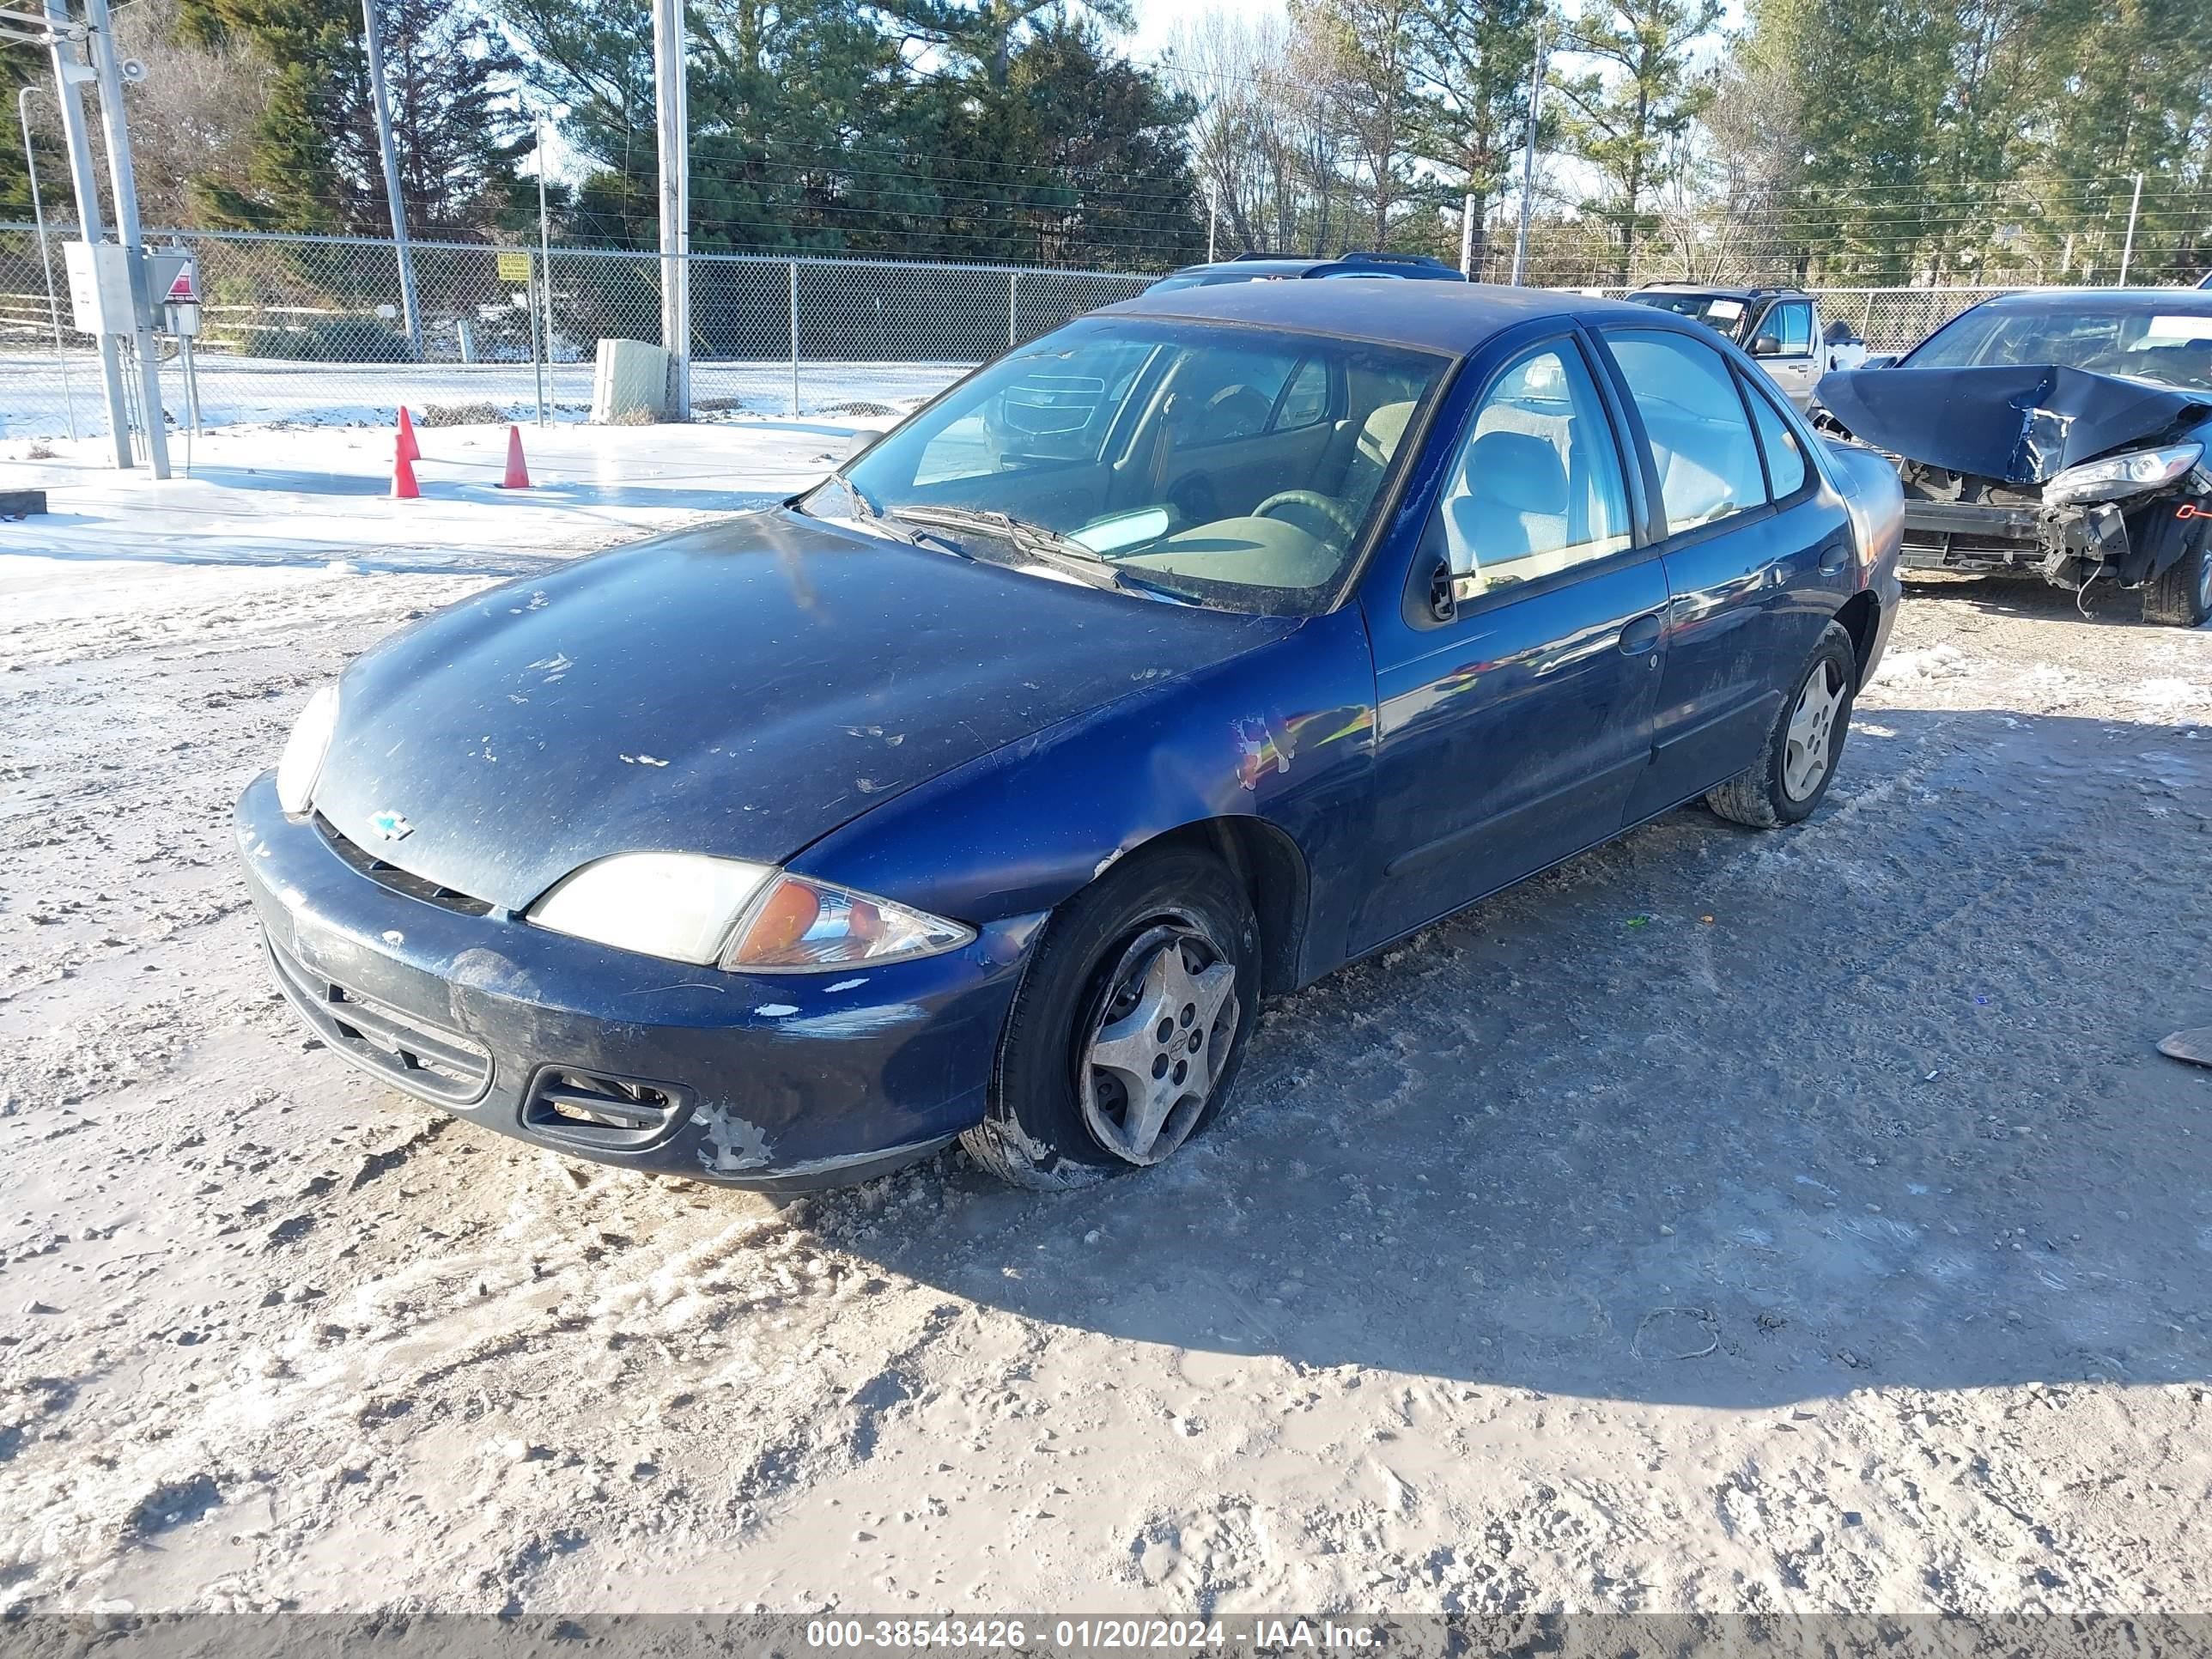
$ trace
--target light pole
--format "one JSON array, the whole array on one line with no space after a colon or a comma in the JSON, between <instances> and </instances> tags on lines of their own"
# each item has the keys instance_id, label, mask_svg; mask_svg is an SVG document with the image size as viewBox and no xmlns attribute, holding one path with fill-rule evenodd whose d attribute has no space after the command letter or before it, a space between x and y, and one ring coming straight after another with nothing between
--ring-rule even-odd
<instances>
[{"instance_id":1,"label":"light pole","mask_svg":"<svg viewBox=\"0 0 2212 1659\"><path fill-rule=\"evenodd\" d=\"M550 254L550 220L547 193L546 115L558 121L569 114L569 105L558 101L533 119L540 235L540 260L545 361L550 381L553 358L553 316L551 271ZM546 403L540 398L540 425L546 424Z\"/></svg>"},{"instance_id":2,"label":"light pole","mask_svg":"<svg viewBox=\"0 0 2212 1659\"><path fill-rule=\"evenodd\" d=\"M398 167L375 0L362 0L366 56L384 180L398 264L404 320L415 358L420 362L424 352L419 307Z\"/></svg>"},{"instance_id":3,"label":"light pole","mask_svg":"<svg viewBox=\"0 0 2212 1659\"><path fill-rule=\"evenodd\" d=\"M79 83L92 76L89 63L78 58L76 47L87 40L88 31L70 20L66 0L44 0L47 42L56 83L56 102L62 121L74 195L77 204L79 240L88 245L100 242L105 234L99 188ZM96 337L114 464L120 470L134 465L127 398L123 380L118 337L102 331Z\"/></svg>"},{"instance_id":4,"label":"light pole","mask_svg":"<svg viewBox=\"0 0 2212 1659\"><path fill-rule=\"evenodd\" d=\"M684 0L653 0L653 33L656 82L656 131L659 168L659 222L663 302L662 341L670 354L669 398L672 418L687 421L690 414L688 190L688 101Z\"/></svg>"},{"instance_id":5,"label":"light pole","mask_svg":"<svg viewBox=\"0 0 2212 1659\"><path fill-rule=\"evenodd\" d=\"M155 479L166 481L170 476L164 410L160 387L158 349L150 319L151 296L143 294L146 269L123 92L123 74L116 51L107 0L84 0L86 27L100 97L102 127L118 239L131 261L133 298L137 301L134 335L149 459Z\"/></svg>"},{"instance_id":6,"label":"light pole","mask_svg":"<svg viewBox=\"0 0 2212 1659\"><path fill-rule=\"evenodd\" d=\"M27 83L19 92L19 119L21 130L30 196L52 327L64 398L65 416L70 436L73 441L79 436L74 415L73 391L70 386L66 351L53 280L28 116L29 100L39 88Z\"/></svg>"},{"instance_id":7,"label":"light pole","mask_svg":"<svg viewBox=\"0 0 2212 1659\"><path fill-rule=\"evenodd\" d=\"M1525 278L1532 211L1540 105L1544 70L1544 36L1540 23L1536 36L1532 65L1527 136L1523 161L1521 200L1511 280L1513 285L1522 285Z\"/></svg>"}]
</instances>

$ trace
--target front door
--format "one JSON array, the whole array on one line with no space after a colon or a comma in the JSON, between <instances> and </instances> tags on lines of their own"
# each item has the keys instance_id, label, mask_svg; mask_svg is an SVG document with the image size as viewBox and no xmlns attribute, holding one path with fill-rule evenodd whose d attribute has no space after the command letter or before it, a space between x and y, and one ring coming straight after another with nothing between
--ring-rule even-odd
<instances>
[{"instance_id":1,"label":"front door","mask_svg":"<svg viewBox=\"0 0 2212 1659\"><path fill-rule=\"evenodd\" d=\"M1784 298L1772 301L1754 328L1751 352L1764 370L1798 410L1806 410L1813 400L1814 391L1822 372L1823 343L1814 337L1813 302L1804 298Z\"/></svg>"},{"instance_id":2,"label":"front door","mask_svg":"<svg viewBox=\"0 0 2212 1659\"><path fill-rule=\"evenodd\" d=\"M1567 333L1526 349L1496 374L1467 419L1401 602L1370 602L1369 623L1377 671L1376 879L1352 936L1355 951L1382 943L1615 833L1634 784L1647 767L1660 673L1666 580L1658 558L1634 536L1615 419L1582 343Z\"/></svg>"}]
</instances>

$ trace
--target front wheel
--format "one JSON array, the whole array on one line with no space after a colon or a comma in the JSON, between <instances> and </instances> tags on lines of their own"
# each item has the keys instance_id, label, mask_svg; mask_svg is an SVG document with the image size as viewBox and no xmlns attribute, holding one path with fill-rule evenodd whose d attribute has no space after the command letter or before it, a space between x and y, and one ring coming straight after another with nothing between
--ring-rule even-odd
<instances>
[{"instance_id":1,"label":"front wheel","mask_svg":"<svg viewBox=\"0 0 2212 1659\"><path fill-rule=\"evenodd\" d=\"M1758 762L1708 793L1707 803L1719 817L1752 827L1769 829L1804 820L1816 809L1831 785L1845 738L1856 685L1857 663L1850 636L1839 624L1831 621L1825 628L1807 665L1784 701Z\"/></svg>"},{"instance_id":2,"label":"front wheel","mask_svg":"<svg viewBox=\"0 0 2212 1659\"><path fill-rule=\"evenodd\" d=\"M2200 626L2212 617L2212 552L2201 541L2146 585L2142 592L2142 612L2145 622L2191 627Z\"/></svg>"},{"instance_id":3,"label":"front wheel","mask_svg":"<svg viewBox=\"0 0 2212 1659\"><path fill-rule=\"evenodd\" d=\"M1052 918L1018 989L1004 1029L984 1121L962 1137L967 1152L980 1165L1016 1185L1060 1190L1164 1161L1218 1115L1233 1081L1257 1008L1261 961L1258 927L1245 892L1218 859L1194 848L1134 854L1064 905Z\"/></svg>"}]
</instances>

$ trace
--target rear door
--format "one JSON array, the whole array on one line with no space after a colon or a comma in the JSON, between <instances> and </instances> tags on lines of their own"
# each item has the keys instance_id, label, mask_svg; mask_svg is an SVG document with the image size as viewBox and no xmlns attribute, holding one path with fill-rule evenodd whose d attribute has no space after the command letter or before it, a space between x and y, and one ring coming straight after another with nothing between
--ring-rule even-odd
<instances>
[{"instance_id":1,"label":"rear door","mask_svg":"<svg viewBox=\"0 0 2212 1659\"><path fill-rule=\"evenodd\" d=\"M1638 451L1666 522L1662 558L1669 593L1665 663L1654 720L1652 762L1628 805L1632 821L1692 798L1755 762L1783 700L1826 623L1849 595L1850 547L1847 520L1822 489L1802 423L1784 415L1771 389L1741 373L1720 348L1688 333L1631 327L1607 329L1601 336L1637 427Z\"/></svg>"}]
</instances>

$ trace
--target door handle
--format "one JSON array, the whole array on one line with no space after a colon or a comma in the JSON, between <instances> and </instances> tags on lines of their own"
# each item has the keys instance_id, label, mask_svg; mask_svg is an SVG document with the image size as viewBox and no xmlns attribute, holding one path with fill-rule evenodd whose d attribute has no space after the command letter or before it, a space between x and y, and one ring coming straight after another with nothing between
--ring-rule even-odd
<instances>
[{"instance_id":1,"label":"door handle","mask_svg":"<svg viewBox=\"0 0 2212 1659\"><path fill-rule=\"evenodd\" d=\"M1623 626L1619 640L1619 647L1625 654L1641 655L1656 648L1662 636L1662 628L1660 617L1656 613L1649 613L1634 618Z\"/></svg>"}]
</instances>

